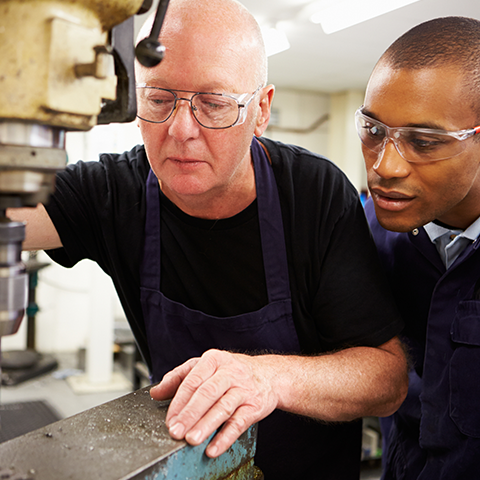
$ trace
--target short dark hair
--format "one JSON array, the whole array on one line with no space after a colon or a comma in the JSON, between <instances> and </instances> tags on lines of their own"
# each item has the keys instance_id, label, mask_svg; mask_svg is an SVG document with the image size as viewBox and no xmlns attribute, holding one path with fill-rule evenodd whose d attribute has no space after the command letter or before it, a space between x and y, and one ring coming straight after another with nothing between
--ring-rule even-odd
<instances>
[{"instance_id":1,"label":"short dark hair","mask_svg":"<svg viewBox=\"0 0 480 480\"><path fill-rule=\"evenodd\" d=\"M465 83L471 96L472 106L480 121L480 21L475 19L457 16L438 18L419 24L408 31L395 41L391 45L382 56L379 62L395 69L417 69L453 66L462 70L465 74Z\"/></svg>"}]
</instances>

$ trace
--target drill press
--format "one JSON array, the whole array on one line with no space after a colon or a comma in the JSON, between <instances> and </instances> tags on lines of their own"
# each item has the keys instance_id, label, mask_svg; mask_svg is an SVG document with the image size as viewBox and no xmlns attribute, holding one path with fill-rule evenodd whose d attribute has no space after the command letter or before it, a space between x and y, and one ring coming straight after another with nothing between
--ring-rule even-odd
<instances>
[{"instance_id":1,"label":"drill press","mask_svg":"<svg viewBox=\"0 0 480 480\"><path fill-rule=\"evenodd\" d=\"M39 202L46 203L54 187L55 173L66 165L65 132L71 130L88 130L98 123L134 120L136 107L134 93L133 58L133 14L147 10L151 5L151 1L135 0L0 0L0 42L2 49L0 60L0 337L16 333L25 312L28 275L20 257L25 231L23 223L10 221L6 214L8 208L35 207ZM121 45L122 38L129 38L131 44ZM127 28L131 29L130 36L124 34Z\"/></svg>"}]
</instances>

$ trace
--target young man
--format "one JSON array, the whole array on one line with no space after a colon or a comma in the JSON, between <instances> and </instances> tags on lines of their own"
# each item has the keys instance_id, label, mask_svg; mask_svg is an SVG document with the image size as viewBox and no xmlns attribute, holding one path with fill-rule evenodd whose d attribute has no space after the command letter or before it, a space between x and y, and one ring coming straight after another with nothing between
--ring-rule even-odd
<instances>
[{"instance_id":1,"label":"young man","mask_svg":"<svg viewBox=\"0 0 480 480\"><path fill-rule=\"evenodd\" d=\"M258 24L240 4L231 0L173 0L169 5L161 39L166 48L165 58L156 68L137 68L138 122L145 144L121 155L103 155L100 162L77 163L58 175L55 194L47 207L40 207L28 221L26 248L56 249L49 254L67 267L86 257L97 261L112 278L154 381L161 383L151 389L153 399L173 398L166 421L172 436L197 446L223 425L205 451L211 458L220 455L253 423L260 421L256 461L267 480L358 479L361 422L345 423L365 415L390 415L406 395L407 371L403 350L395 336L403 327L381 274L376 253L357 193L333 164L300 148L258 139L267 127L274 88L266 85L266 58Z\"/></svg>"},{"instance_id":2,"label":"young man","mask_svg":"<svg viewBox=\"0 0 480 480\"><path fill-rule=\"evenodd\" d=\"M403 338L410 348L412 368L407 399L395 415L387 439L385 479L437 480L478 478L480 470L480 255L478 251L480 227L480 134L480 21L472 19L452 17L435 19L417 26L395 41L378 61L368 84L364 105L358 110L356 118L368 175L368 183L372 199L365 207L380 254L406 325Z\"/></svg>"}]
</instances>

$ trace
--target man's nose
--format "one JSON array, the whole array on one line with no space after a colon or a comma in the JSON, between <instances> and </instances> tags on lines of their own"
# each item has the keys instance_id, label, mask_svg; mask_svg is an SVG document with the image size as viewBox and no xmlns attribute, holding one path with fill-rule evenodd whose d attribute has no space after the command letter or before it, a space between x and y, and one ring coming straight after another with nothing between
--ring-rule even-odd
<instances>
[{"instance_id":1,"label":"man's nose","mask_svg":"<svg viewBox=\"0 0 480 480\"><path fill-rule=\"evenodd\" d=\"M378 154L378 156L372 168L381 177L387 179L405 177L410 173L410 164L399 153L397 144L395 143L393 139L386 137L381 149Z\"/></svg>"},{"instance_id":2,"label":"man's nose","mask_svg":"<svg viewBox=\"0 0 480 480\"><path fill-rule=\"evenodd\" d=\"M190 99L178 98L174 111L169 119L170 123L168 131L170 136L182 143L190 138L196 138L199 132L200 126L194 117L191 107Z\"/></svg>"}]
</instances>

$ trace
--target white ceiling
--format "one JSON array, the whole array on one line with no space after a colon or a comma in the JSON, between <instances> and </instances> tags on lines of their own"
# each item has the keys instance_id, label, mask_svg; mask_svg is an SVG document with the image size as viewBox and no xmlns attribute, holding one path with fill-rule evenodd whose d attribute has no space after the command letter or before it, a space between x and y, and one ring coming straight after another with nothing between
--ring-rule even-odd
<instances>
[{"instance_id":1,"label":"white ceiling","mask_svg":"<svg viewBox=\"0 0 480 480\"><path fill-rule=\"evenodd\" d=\"M279 87L302 89L325 92L335 92L350 89L364 89L369 76L378 58L397 37L415 25L432 18L451 15L472 17L480 19L480 0L422 0L384 15L330 35L324 34L320 25L313 24L306 18L302 18L301 10L310 2L306 0L240 0L255 16L261 24L270 23L274 24L281 20L288 20L286 31L291 45L290 49L269 58L269 81ZM390 0L377 0L382 3Z\"/></svg>"}]
</instances>

